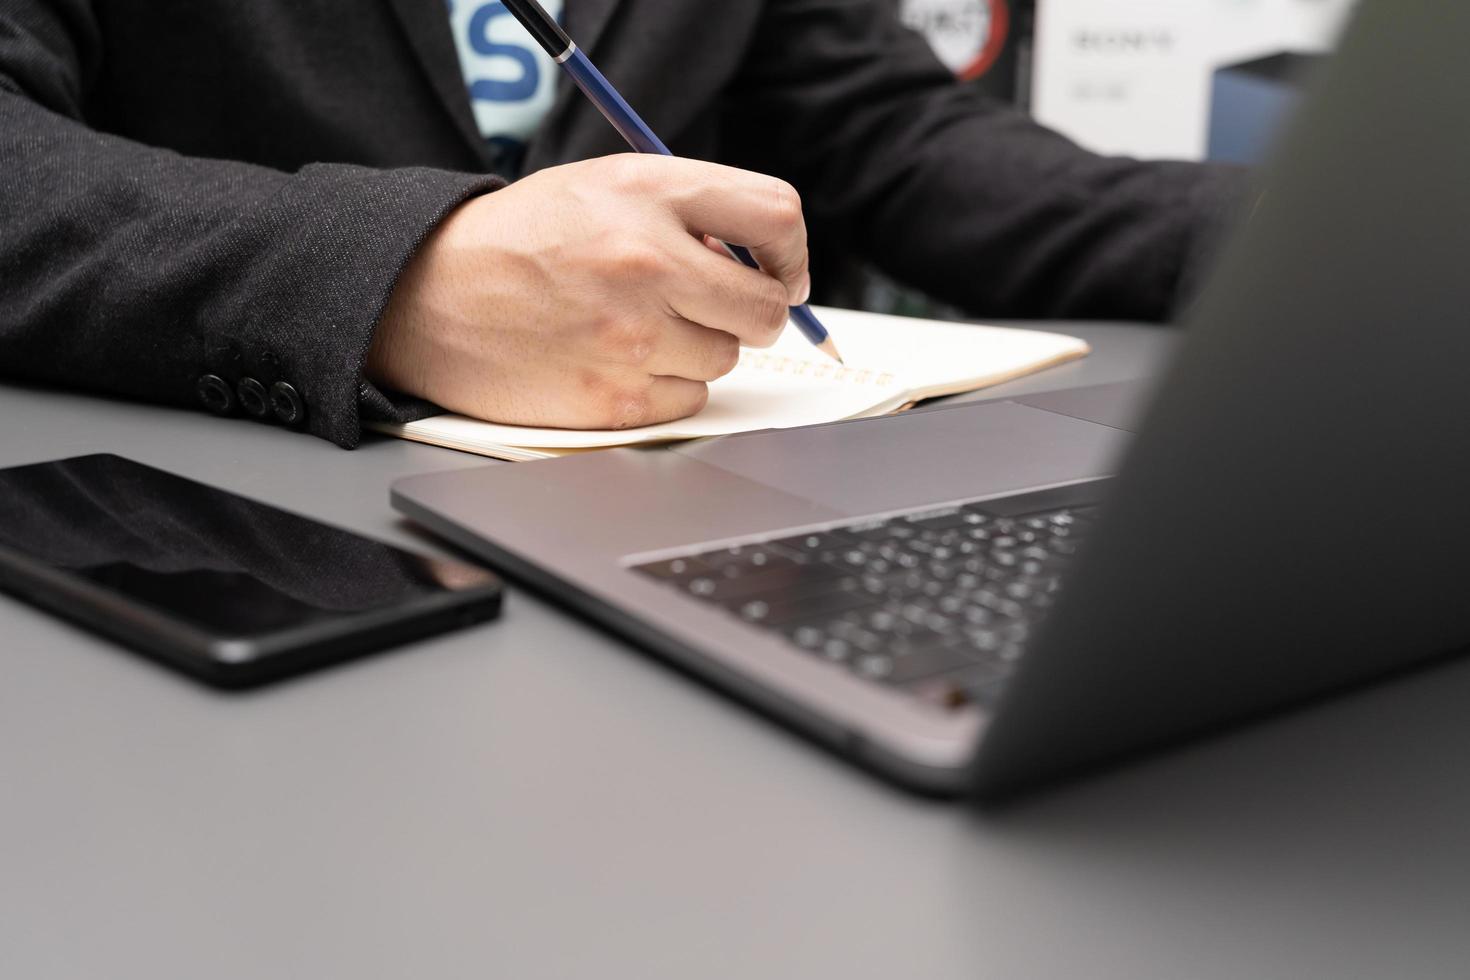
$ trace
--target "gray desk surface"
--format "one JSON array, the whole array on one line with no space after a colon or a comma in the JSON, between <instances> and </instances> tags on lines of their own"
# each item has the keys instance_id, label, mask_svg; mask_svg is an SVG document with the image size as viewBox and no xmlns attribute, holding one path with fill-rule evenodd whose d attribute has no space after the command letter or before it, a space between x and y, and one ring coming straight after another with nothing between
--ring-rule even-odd
<instances>
[{"instance_id":1,"label":"gray desk surface","mask_svg":"<svg viewBox=\"0 0 1470 980\"><path fill-rule=\"evenodd\" d=\"M626 646L516 590L501 622L240 697L215 694L0 597L0 976L8 978L594 978L1023 978L1464 977L1470 969L1470 775L1470 663L1453 664L1139 764L993 813L912 798L850 768ZM59 393L0 388L0 465L110 450L398 542L432 549L387 509L386 486L400 474L482 464L474 457L384 439L351 453L268 427ZM1170 338L1145 327L1078 327L1099 349L1093 358L1023 384L1036 389L1130 377L1158 365Z\"/></svg>"}]
</instances>

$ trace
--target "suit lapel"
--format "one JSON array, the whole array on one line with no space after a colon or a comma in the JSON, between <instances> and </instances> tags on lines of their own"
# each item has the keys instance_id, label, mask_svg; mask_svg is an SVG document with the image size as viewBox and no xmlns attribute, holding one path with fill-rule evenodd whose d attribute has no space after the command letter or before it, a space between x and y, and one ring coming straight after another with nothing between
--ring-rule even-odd
<instances>
[{"instance_id":1,"label":"suit lapel","mask_svg":"<svg viewBox=\"0 0 1470 980\"><path fill-rule=\"evenodd\" d=\"M583 114L573 111L584 109L590 112L587 122L606 127L605 121L589 106L581 106L584 98L564 72L557 83L557 94L552 106L527 147L525 169L528 173L558 161L567 143L567 131L571 117L583 118ZM563 23L569 35L583 52L595 60L598 44L606 32L615 12L625 0L564 0Z\"/></svg>"},{"instance_id":2,"label":"suit lapel","mask_svg":"<svg viewBox=\"0 0 1470 980\"><path fill-rule=\"evenodd\" d=\"M589 53L594 52L597 44L605 30L615 9L619 5L619 0L564 0L565 10L563 17L564 24L569 34L582 50Z\"/></svg>"},{"instance_id":3,"label":"suit lapel","mask_svg":"<svg viewBox=\"0 0 1470 980\"><path fill-rule=\"evenodd\" d=\"M453 125L482 167L489 166L491 158L474 118L450 27L448 6L445 0L389 0L410 47L425 73L432 89Z\"/></svg>"}]
</instances>

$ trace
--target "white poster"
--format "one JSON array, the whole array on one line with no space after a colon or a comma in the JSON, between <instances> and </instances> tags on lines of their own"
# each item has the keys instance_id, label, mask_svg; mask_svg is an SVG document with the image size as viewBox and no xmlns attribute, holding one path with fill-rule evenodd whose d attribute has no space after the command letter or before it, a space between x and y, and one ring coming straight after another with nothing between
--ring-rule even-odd
<instances>
[{"instance_id":1,"label":"white poster","mask_svg":"<svg viewBox=\"0 0 1470 980\"><path fill-rule=\"evenodd\" d=\"M1032 109L1037 119L1097 151L1151 158L1200 159L1206 147L1212 74L1219 66L1285 51L1321 51L1330 49L1351 7L1352 0L1038 0L1035 46Z\"/></svg>"}]
</instances>

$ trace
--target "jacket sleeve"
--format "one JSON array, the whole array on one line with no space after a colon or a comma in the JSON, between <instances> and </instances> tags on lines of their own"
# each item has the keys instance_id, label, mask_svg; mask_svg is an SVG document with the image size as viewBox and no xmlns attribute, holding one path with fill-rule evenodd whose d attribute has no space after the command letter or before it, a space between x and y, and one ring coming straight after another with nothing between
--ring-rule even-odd
<instances>
[{"instance_id":1,"label":"jacket sleeve","mask_svg":"<svg viewBox=\"0 0 1470 980\"><path fill-rule=\"evenodd\" d=\"M371 335L401 269L436 223L465 198L499 187L498 178L418 168L383 170L336 164L311 164L293 174L238 162L192 158L92 130L83 119L84 92L102 52L85 0L0 4L0 316L0 376L73 386L171 404L200 406L200 378L213 374L233 385L248 375L270 387L279 380L295 387L305 405L305 428L346 448L358 443L362 417L400 420L428 413L427 405L390 398L366 382L361 369Z\"/></svg>"},{"instance_id":2,"label":"jacket sleeve","mask_svg":"<svg viewBox=\"0 0 1470 980\"><path fill-rule=\"evenodd\" d=\"M810 221L895 277L982 316L1162 319L1180 302L1244 190L1244 175L1237 169L1177 162L1146 162L1095 155L1030 120L1026 115L955 81L920 36L900 24L892 0L770 0L743 71L727 94L730 146L741 165L787 178L801 190Z\"/></svg>"}]
</instances>

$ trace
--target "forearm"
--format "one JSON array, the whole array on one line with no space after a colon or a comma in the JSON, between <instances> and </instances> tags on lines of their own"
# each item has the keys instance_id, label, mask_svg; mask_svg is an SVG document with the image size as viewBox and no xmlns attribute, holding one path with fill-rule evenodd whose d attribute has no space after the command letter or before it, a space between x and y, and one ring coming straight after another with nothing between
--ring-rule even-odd
<instances>
[{"instance_id":1,"label":"forearm","mask_svg":"<svg viewBox=\"0 0 1470 980\"><path fill-rule=\"evenodd\" d=\"M1209 252L1208 243L1226 223L1244 179L1235 172L1176 163L1149 164L1092 155L1013 109L956 83L918 36L902 27L889 5L868 0L771 0L742 77L732 88L725 116L736 163L783 176L801 189L810 221L824 240L837 240L896 277L983 316L1080 316L1161 319L1178 303L1189 264Z\"/></svg>"},{"instance_id":2,"label":"forearm","mask_svg":"<svg viewBox=\"0 0 1470 980\"><path fill-rule=\"evenodd\" d=\"M890 274L964 308L987 316L1078 317L1147 320L1168 320L1188 298L1246 193L1246 175L1238 168L1103 157L1087 152L1007 108L980 108L978 95L962 92L905 115L912 163L860 213L849 219L860 252Z\"/></svg>"},{"instance_id":3,"label":"forearm","mask_svg":"<svg viewBox=\"0 0 1470 980\"><path fill-rule=\"evenodd\" d=\"M215 373L232 384L249 375L269 385L279 379L299 389L307 405L306 428L345 447L357 443L361 400L385 403L364 385L360 369L376 323L402 267L439 219L466 198L499 185L495 178L422 169L380 170L343 165L313 165L291 174L240 163L193 159L93 131L21 94L17 84L0 82L0 169L7 174L0 203L0 373L173 404L199 406L198 378Z\"/></svg>"}]
</instances>

